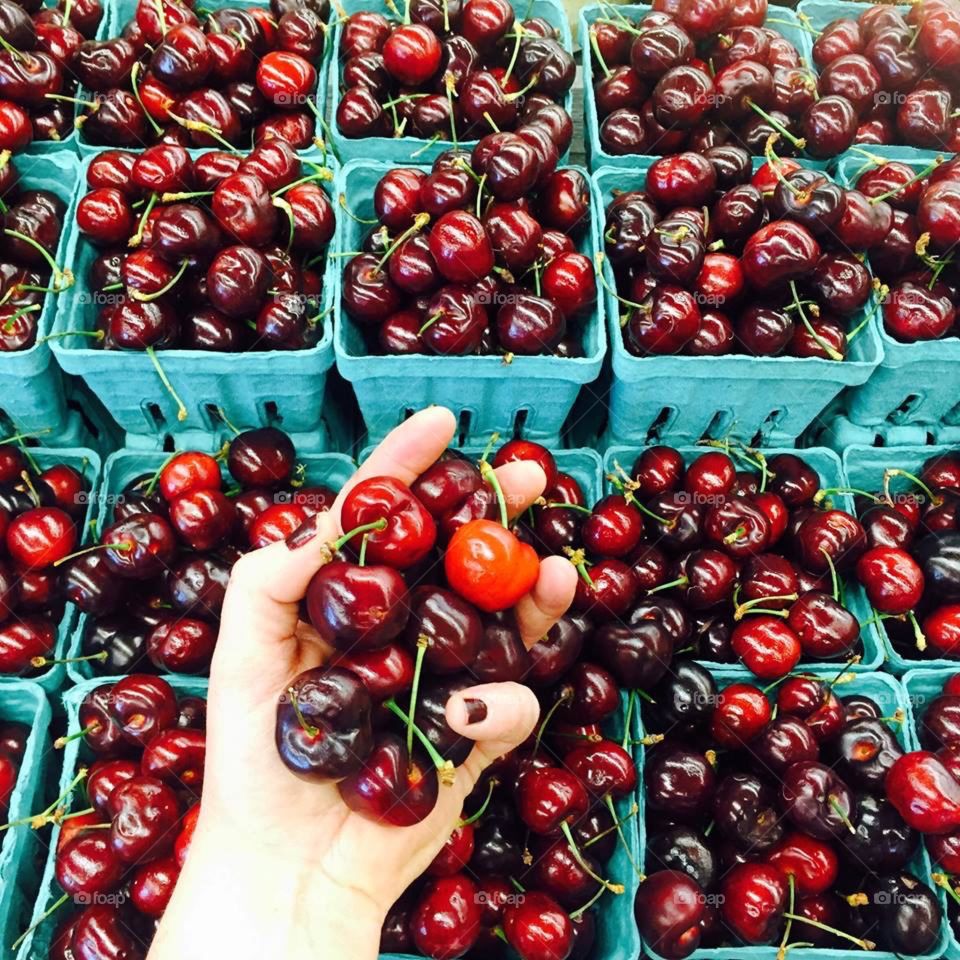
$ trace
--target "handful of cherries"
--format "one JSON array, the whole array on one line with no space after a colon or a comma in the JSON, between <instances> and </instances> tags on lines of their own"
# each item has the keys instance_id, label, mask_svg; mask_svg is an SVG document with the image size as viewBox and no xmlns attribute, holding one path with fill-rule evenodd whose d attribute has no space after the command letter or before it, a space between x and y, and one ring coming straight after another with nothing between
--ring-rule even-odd
<instances>
[{"instance_id":1,"label":"handful of cherries","mask_svg":"<svg viewBox=\"0 0 960 960\"><path fill-rule=\"evenodd\" d=\"M223 7L202 12L187 0L140 0L120 36L96 42L79 51L70 66L91 98L78 101L84 110L76 120L87 143L130 148L159 142L189 147L220 147L278 139L299 150L323 143L314 133L317 116L317 68L324 48L330 4L322 0L307 5L275 0L269 6Z\"/></svg>"},{"instance_id":2,"label":"handful of cherries","mask_svg":"<svg viewBox=\"0 0 960 960\"><path fill-rule=\"evenodd\" d=\"M519 19L508 0L414 0L405 6L405 19L398 24L375 12L363 11L351 15L342 23L339 48L342 92L333 122L345 138L400 137L407 133L434 142L479 139L492 132L515 131L526 137L538 129L572 131L572 121L561 103L573 84L577 67L572 54L561 45L559 31L544 18ZM571 137L565 132L558 152L565 153Z\"/></svg>"},{"instance_id":3,"label":"handful of cherries","mask_svg":"<svg viewBox=\"0 0 960 960\"><path fill-rule=\"evenodd\" d=\"M49 958L114 956L142 960L171 895L186 858L199 813L206 744L206 699L195 696L180 696L163 678L134 674L89 692L78 707L80 730L57 741L58 748L71 739L80 739L92 761L80 765L65 792L42 812L7 825L23 829L55 824L60 827L55 850L55 878L64 895L44 914L44 920L71 900L83 908L64 917L50 939ZM73 797L82 786L86 803ZM29 928L13 946L13 951L34 928Z\"/></svg>"},{"instance_id":4,"label":"handful of cherries","mask_svg":"<svg viewBox=\"0 0 960 960\"><path fill-rule=\"evenodd\" d=\"M17 152L26 149L34 141L59 142L73 133L74 111L72 101L77 89L77 63L89 57L95 46L94 38L103 17L103 6L100 0L61 0L53 5L46 5L40 0L1 0L0 5L0 36L4 40L0 54L0 150Z\"/></svg>"},{"instance_id":5,"label":"handful of cherries","mask_svg":"<svg viewBox=\"0 0 960 960\"><path fill-rule=\"evenodd\" d=\"M81 331L107 349L145 350L186 349L225 351L306 349L318 343L323 329L321 264L335 228L334 210L322 182L330 177L328 169L302 163L290 145L275 138L257 146L247 155L214 151L193 159L182 145L157 144L139 153L107 151L94 158L87 169L88 192L78 201L77 227L101 250L91 264L87 280L95 302L104 302L93 331Z\"/></svg>"},{"instance_id":6,"label":"handful of cherries","mask_svg":"<svg viewBox=\"0 0 960 960\"><path fill-rule=\"evenodd\" d=\"M9 352L30 349L37 341L38 322L48 294L57 295L75 282L71 271L60 267L54 260L64 227L66 205L57 195L47 190L28 188L9 152L0 152L0 209L3 215L0 230L0 351Z\"/></svg>"},{"instance_id":7,"label":"handful of cherries","mask_svg":"<svg viewBox=\"0 0 960 960\"><path fill-rule=\"evenodd\" d=\"M960 300L957 291L957 268L950 254L960 241L960 161L955 157L945 163L938 159L928 165L920 164L919 169L898 160L867 163L855 182L858 191L872 200L878 197L889 203L892 216L890 228L881 243L870 250L870 265L880 285L884 328L896 340L908 343L958 336L957 311Z\"/></svg>"},{"instance_id":8,"label":"handful of cherries","mask_svg":"<svg viewBox=\"0 0 960 960\"><path fill-rule=\"evenodd\" d=\"M61 566L81 541L89 502L89 482L81 470L64 462L42 469L27 449L19 447L15 438L0 443L0 530L3 536L3 556L0 560L0 674L23 675L41 672L58 661L54 660L59 625L63 616L67 578Z\"/></svg>"},{"instance_id":9,"label":"handful of cherries","mask_svg":"<svg viewBox=\"0 0 960 960\"><path fill-rule=\"evenodd\" d=\"M344 269L340 296L347 316L367 332L371 350L388 354L503 354L508 362L515 355L582 356L581 325L596 301L595 271L590 257L577 251L576 241L590 233L590 190L587 180L577 169L557 169L557 148L547 135L525 139L521 133L493 133L481 139L470 154L455 149L438 156L431 169L399 168L388 171L377 184L372 201L378 226L369 232Z\"/></svg>"},{"instance_id":10,"label":"handful of cherries","mask_svg":"<svg viewBox=\"0 0 960 960\"><path fill-rule=\"evenodd\" d=\"M929 796L930 779L911 779L915 754L906 753L897 732L904 719L901 709L885 716L881 704L893 699L885 686L883 699L857 692L840 697L840 685L855 679L849 675L790 675L772 696L752 684L715 676L692 662L653 690L653 703L644 705L645 729L664 735L663 741L648 750L646 760L647 866L651 871L636 896L636 915L645 943L661 957L683 958L697 949L732 944L779 944L782 956L794 943L819 949L885 949L901 955L930 954L940 940L942 913L936 892L910 869L921 843L913 803L957 806L957 783L940 802Z\"/></svg>"},{"instance_id":11,"label":"handful of cherries","mask_svg":"<svg viewBox=\"0 0 960 960\"><path fill-rule=\"evenodd\" d=\"M285 538L313 514L331 507L336 493L323 486L305 486L298 478L295 448L289 436L270 426L237 434L220 458L192 450L171 455L155 473L134 479L115 502L111 523L103 529L98 543L71 560L64 575L64 594L90 617L83 640L83 653L105 674L124 674L133 670L201 674L208 671L218 632L219 617L232 565L243 552ZM221 472L221 459L226 459L230 486Z\"/></svg>"},{"instance_id":12,"label":"handful of cherries","mask_svg":"<svg viewBox=\"0 0 960 960\"><path fill-rule=\"evenodd\" d=\"M750 156L743 148L728 145L656 159L648 170L643 189L616 192L606 211L605 254L612 267L617 289L610 291L627 310L621 320L625 347L636 356L679 354L710 356L738 353L767 357L780 356L844 360L851 341L869 321L869 315L850 330L850 322L866 305L872 293L872 279L861 254L880 248L893 224L893 209L881 193L869 198L858 190L841 188L827 173L803 167L796 159L776 157L771 150L778 134L772 135L767 149L768 161L752 174Z\"/></svg>"},{"instance_id":13,"label":"handful of cherries","mask_svg":"<svg viewBox=\"0 0 960 960\"><path fill-rule=\"evenodd\" d=\"M960 67L960 4L955 0L920 0L905 14L890 5L880 4L868 7L856 17L842 17L827 24L813 45L813 60L820 70L819 91L823 98L845 103L842 115L855 118L856 132L853 142L864 144L905 144L926 149L956 152L960 147L960 120L955 109L960 88L957 84L957 72Z\"/></svg>"},{"instance_id":14,"label":"handful of cherries","mask_svg":"<svg viewBox=\"0 0 960 960\"><path fill-rule=\"evenodd\" d=\"M854 572L861 582L894 648L911 659L927 656L952 659L960 656L960 527L957 520L960 509L960 454L930 457L917 476L895 466L884 472L882 489L876 493L859 491L860 516L868 549L858 558ZM897 478L910 482L908 492L892 489Z\"/></svg>"}]
</instances>

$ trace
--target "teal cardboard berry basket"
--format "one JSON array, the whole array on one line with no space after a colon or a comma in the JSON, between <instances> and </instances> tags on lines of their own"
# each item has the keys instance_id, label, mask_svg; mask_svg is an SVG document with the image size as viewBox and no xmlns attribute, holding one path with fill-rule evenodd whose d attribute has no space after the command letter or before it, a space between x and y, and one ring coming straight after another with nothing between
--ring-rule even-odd
<instances>
[{"instance_id":1,"label":"teal cardboard berry basket","mask_svg":"<svg viewBox=\"0 0 960 960\"><path fill-rule=\"evenodd\" d=\"M834 451L824 448L810 448L798 450L791 447L781 448L764 448L760 451L768 460L779 454L797 454L820 475L821 489L830 490L846 485L840 458ZM861 661L848 669L854 672L876 671L881 668L884 660L884 649L871 624L861 629ZM643 447L613 446L607 450L604 459L604 475L619 474L618 465L629 474L636 459L643 451ZM872 617L872 610L860 585L850 577L844 585L843 599L846 606L859 622L864 623ZM679 450L688 465L701 454L717 448L706 446L681 446ZM828 498L838 508L853 513L853 499L847 494L836 494ZM810 669L821 667L828 670L833 661L813 660L802 660L797 668ZM730 668L730 664L704 661L704 665L710 670ZM608 481L607 492L616 492L613 484Z\"/></svg>"},{"instance_id":2,"label":"teal cardboard berry basket","mask_svg":"<svg viewBox=\"0 0 960 960\"><path fill-rule=\"evenodd\" d=\"M3 678L0 682L0 721L26 724L30 730L16 783L4 819L9 823L35 814L40 808L55 755L49 737L52 712L43 689L30 681ZM38 833L27 824L5 830L0 852L0 951L5 955L29 914L40 880L40 869L43 859Z\"/></svg>"},{"instance_id":3,"label":"teal cardboard berry basket","mask_svg":"<svg viewBox=\"0 0 960 960\"><path fill-rule=\"evenodd\" d=\"M51 333L58 309L74 290L72 285L56 293L45 293L37 325L37 340L33 346L23 350L0 353L0 417L12 423L17 430L27 433L42 431L57 432L65 428L68 413L65 400L64 380L51 350L51 342L43 339ZM70 150L62 150L58 153L27 153L14 156L11 161L20 175L13 189L42 190L53 192L66 206L63 231L52 257L62 270L74 270L70 257L68 236L72 213L72 202L79 171L78 161ZM67 274L63 282L70 282Z\"/></svg>"},{"instance_id":4,"label":"teal cardboard berry basket","mask_svg":"<svg viewBox=\"0 0 960 960\"><path fill-rule=\"evenodd\" d=\"M618 819L622 820L625 843L619 843L613 856L600 872L602 876L625 887L622 894L604 893L595 909L596 939L589 956L594 960L636 960L641 954L641 945L633 910L639 879L634 864L640 865L645 847L645 834L641 791L639 785L643 783L644 748L639 742L642 732L638 699L631 704L628 694L622 693L620 708L603 726L605 736L616 742L623 742L625 729L629 728L634 744L628 745L637 769L638 785L637 794L621 798L615 802ZM380 954L380 960L422 960L421 954ZM509 949L508 956L517 959L517 954Z\"/></svg>"},{"instance_id":5,"label":"teal cardboard berry basket","mask_svg":"<svg viewBox=\"0 0 960 960\"><path fill-rule=\"evenodd\" d=\"M960 336L949 336L936 340L911 343L900 342L886 332L882 316L878 313L876 323L883 348L882 362L867 381L850 390L844 398L847 414L854 423L866 426L960 426L960 397L957 390L957 370L960 363ZM874 165L861 154L853 152L843 156L838 166L837 179L844 186L853 187L862 172ZM896 158L918 172L930 166L935 154L923 154L910 148L903 148L908 152Z\"/></svg>"},{"instance_id":6,"label":"teal cardboard berry basket","mask_svg":"<svg viewBox=\"0 0 960 960\"><path fill-rule=\"evenodd\" d=\"M640 154L617 155L605 150L600 139L601 120L598 114L594 92L595 72L590 35L591 26L599 20L626 18L631 26L653 9L647 4L609 4L601 2L586 4L579 10L579 43L582 55L584 102L585 142L590 170L598 170L603 167L621 167L633 170L646 155ZM803 26L795 10L770 4L765 25L792 42L804 60L811 64L812 35Z\"/></svg>"},{"instance_id":7,"label":"teal cardboard berry basket","mask_svg":"<svg viewBox=\"0 0 960 960\"><path fill-rule=\"evenodd\" d=\"M103 5L106 9L99 39L115 38L122 35L125 25L134 18L139 0L111 0ZM330 32L328 19L327 40L321 57L312 63L318 75L312 100L316 108L316 113L325 118L328 105L326 77L328 60L331 52ZM207 13L224 8L249 9L266 5L258 0L208 0L202 4L197 4L198 12L201 8ZM82 123L75 137L76 148L82 157L96 154L106 149L113 149L112 145L92 143ZM299 151L301 156L312 153L316 147L323 145L325 139L321 125L314 121L314 144L307 150ZM120 149L142 149L157 141L150 135L143 143L120 145ZM77 105L77 115L82 116L88 112L83 105ZM82 98L90 96L89 92L81 92L78 96ZM222 148L218 145L210 145L217 150ZM151 127L147 120L148 135ZM252 130L250 136L252 147Z\"/></svg>"},{"instance_id":8,"label":"teal cardboard berry basket","mask_svg":"<svg viewBox=\"0 0 960 960\"><path fill-rule=\"evenodd\" d=\"M852 446L843 453L843 468L845 483L851 487L873 493L882 491L885 470L889 468L899 468L918 476L926 460L956 452L957 446L934 446L910 447L876 447ZM897 676L914 669L960 669L960 660L923 655L918 651L903 651L893 645L883 620L871 624L869 628L877 637L884 650L888 668ZM901 478L892 480L891 489L894 494L916 488L911 486Z\"/></svg>"},{"instance_id":9,"label":"teal cardboard berry basket","mask_svg":"<svg viewBox=\"0 0 960 960\"><path fill-rule=\"evenodd\" d=\"M96 514L95 505L101 466L100 456L92 450L83 448L45 448L29 448L28 455L40 470L59 464L71 466L80 472L86 480L88 493L84 494L85 513L77 543L85 542L90 523ZM73 604L67 603L57 629L56 643L50 657L60 660L65 657L71 635L76 621L77 611ZM28 678L52 696L63 687L67 669L63 663L57 663Z\"/></svg>"},{"instance_id":10,"label":"teal cardboard berry basket","mask_svg":"<svg viewBox=\"0 0 960 960\"><path fill-rule=\"evenodd\" d=\"M55 931L67 915L79 912L86 904L78 901L74 904L65 904L45 920L43 915L53 907L63 895L60 887L55 878L55 852L61 829L60 824L55 824L49 837L49 850L45 860L38 894L32 906L32 914L27 913L19 928L14 931L14 938L29 930L14 954L10 949L12 941L3 943L4 956L24 960L46 960ZM67 742L62 751L63 765L56 794L52 794L50 798L64 794L75 778L81 764L89 764L95 757L84 744L81 737ZM68 735L78 733L81 729L78 718L79 707L87 693L111 681L108 677L86 681L68 690L62 698L66 713ZM208 680L191 677L167 677L178 697L191 695L206 698ZM80 810L86 806L84 790L82 786L75 790L66 805L68 810Z\"/></svg>"},{"instance_id":11,"label":"teal cardboard berry basket","mask_svg":"<svg viewBox=\"0 0 960 960\"><path fill-rule=\"evenodd\" d=\"M104 465L103 478L95 497L94 521L97 535L112 522L113 509L123 491L135 480L156 474L169 458L169 454L161 452L120 450L108 457ZM298 455L297 462L303 466L302 477L306 485L324 484L338 491L355 472L355 464L348 456L336 453ZM83 652L83 640L91 619L86 613L79 613L69 640L67 656L71 658L81 656ZM67 671L71 683L82 684L95 676L96 672L88 661L67 663ZM224 465L223 470L225 477L230 477ZM146 668L153 669L148 662ZM277 497L280 503L281 493Z\"/></svg>"},{"instance_id":12,"label":"teal cardboard berry basket","mask_svg":"<svg viewBox=\"0 0 960 960\"><path fill-rule=\"evenodd\" d=\"M337 160L342 163L355 159L363 159L397 164L431 163L438 155L454 146L451 140L430 141L412 136L349 138L341 132L337 123L337 112L341 97L341 65L339 51L343 27L341 20L335 18L328 62L328 82L330 113L330 129ZM560 31L559 42L565 50L573 52L573 41L566 12L560 0L509 0L519 19L542 18ZM398 20L398 10L403 10L403 4L394 4L385 0L344 0L342 8L348 16L357 12L368 11L380 13L392 20ZM562 103L569 115L573 116L573 97L572 89L566 95ZM471 150L478 140L459 141L459 147Z\"/></svg>"},{"instance_id":13,"label":"teal cardboard berry basket","mask_svg":"<svg viewBox=\"0 0 960 960\"><path fill-rule=\"evenodd\" d=\"M900 680L906 692L908 704L908 717L906 728L909 746L913 749L922 749L919 739L919 722L926 708L940 693L944 682L957 672L957 668L935 668L931 669L915 669L908 671ZM957 932L948 918L948 893L941 888L936 888L941 901L941 908L944 913L947 932L947 942L944 954L945 960L958 960L960 956L960 943ZM928 876L925 881L930 883Z\"/></svg>"},{"instance_id":14,"label":"teal cardboard berry basket","mask_svg":"<svg viewBox=\"0 0 960 960\"><path fill-rule=\"evenodd\" d=\"M362 332L342 309L341 280L347 258L339 256L336 267L335 322L335 348L339 373L352 384L371 443L377 441L416 410L435 403L450 407L459 418L459 442L464 445L484 445L494 431L504 439L519 435L556 447L561 428L582 387L599 377L606 346L606 334L602 320L603 300L598 294L597 306L579 325L583 357L517 356L508 364L502 356L450 356L428 355L377 356L369 354ZM373 194L377 183L391 165L354 160L341 169L335 189L355 216L369 219L373 213ZM359 250L365 227L346 215L340 222L338 254ZM593 259L598 243L598 200L591 190L591 224L579 241L578 249Z\"/></svg>"},{"instance_id":15,"label":"teal cardboard berry basket","mask_svg":"<svg viewBox=\"0 0 960 960\"><path fill-rule=\"evenodd\" d=\"M153 437L189 431L217 433L227 421L240 429L273 424L293 432L315 431L321 426L327 374L333 363L333 258L328 258L324 270L321 312L323 331L320 341L310 349L291 351L276 350L230 353L196 350L161 350L156 354L160 370L145 351L94 349L87 334L94 330L99 311L123 295L92 291L87 275L98 250L78 230L73 212L86 190L86 171L93 158L89 156L82 163L82 170L71 213L65 254L76 275L76 284L61 297L54 326L57 336L51 343L60 368L83 379L121 428L131 434ZM304 159L320 168L320 154ZM163 376L182 402L182 407L163 381ZM340 212L333 206L339 224ZM331 185L321 180L328 192Z\"/></svg>"},{"instance_id":16,"label":"teal cardboard berry basket","mask_svg":"<svg viewBox=\"0 0 960 960\"><path fill-rule=\"evenodd\" d=\"M757 445L774 446L795 442L843 388L864 383L883 359L883 350L875 323L869 322L852 341L847 359L840 361L812 358L729 355L709 357L681 356L634 357L626 348L620 323L621 305L611 291L616 286L612 267L606 259L602 268L609 288L605 293L613 377L610 393L608 435L612 442L643 444L652 431L680 442L693 442L705 437L718 438L732 433ZM592 175L603 206L602 217L615 192L643 189L648 169L657 158L636 158L631 169L603 168ZM872 299L860 313L847 320L851 330L877 308ZM755 169L765 161L755 158Z\"/></svg>"},{"instance_id":17,"label":"teal cardboard berry basket","mask_svg":"<svg viewBox=\"0 0 960 960\"><path fill-rule=\"evenodd\" d=\"M864 695L874 699L887 716L893 716L897 708L907 714L909 709L907 693L895 679L882 673L857 673L836 687L837 696ZM850 949L827 949L798 946L790 948L789 955L799 960L853 960L857 957L869 957L878 960L903 960L901 955L879 949L867 953L852 945ZM737 946L695 950L690 956L691 960L777 960L778 944L764 946ZM734 682L752 682L753 677L747 670L723 668L714 673L718 688L723 688ZM908 867L916 876L929 882L930 860L922 843ZM945 921L941 926L937 943L931 951L915 960L932 960L943 957L950 938ZM910 749L913 745L904 723L890 725L904 749ZM817 669L810 672L826 680L832 680L836 675L836 671ZM644 955L659 960L659 956L644 944ZM802 941L803 937L796 924L792 940Z\"/></svg>"}]
</instances>

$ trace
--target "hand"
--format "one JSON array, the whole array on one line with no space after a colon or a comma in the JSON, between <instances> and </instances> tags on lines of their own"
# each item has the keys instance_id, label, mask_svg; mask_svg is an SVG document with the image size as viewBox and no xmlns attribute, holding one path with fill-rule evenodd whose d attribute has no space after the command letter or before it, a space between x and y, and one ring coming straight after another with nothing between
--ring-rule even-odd
<instances>
[{"instance_id":1,"label":"hand","mask_svg":"<svg viewBox=\"0 0 960 960\"><path fill-rule=\"evenodd\" d=\"M316 516L313 538L297 537L296 546L278 543L246 555L234 566L223 609L219 640L211 671L208 705L208 743L202 809L187 861L150 952L150 960L206 960L213 955L238 958L334 956L360 960L377 955L381 923L392 903L429 864L460 819L463 802L488 764L526 740L538 720L538 702L530 689L515 683L483 684L452 696L446 706L446 720L456 732L477 742L450 787L442 786L434 812L420 824L407 828L379 825L348 810L335 787L298 780L282 763L273 744L277 699L299 672L322 664L330 652L310 626L299 620L299 602L340 531L339 509L348 488L364 477L390 475L409 485L442 454L454 436L455 418L446 408L431 408L412 417L384 440L341 492L332 510ZM537 642L567 609L573 597L577 573L566 559L554 557L542 561L538 582L516 607L517 624L528 647ZM513 462L496 470L512 516L521 513L543 492L546 479L539 465ZM470 724L464 702L468 698L480 698L487 706L486 719Z\"/></svg>"}]
</instances>

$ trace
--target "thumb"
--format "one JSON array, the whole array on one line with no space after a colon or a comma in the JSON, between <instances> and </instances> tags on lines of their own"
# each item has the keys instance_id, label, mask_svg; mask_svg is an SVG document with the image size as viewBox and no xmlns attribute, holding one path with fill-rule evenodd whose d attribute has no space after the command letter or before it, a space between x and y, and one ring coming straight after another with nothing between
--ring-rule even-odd
<instances>
[{"instance_id":1,"label":"thumb","mask_svg":"<svg viewBox=\"0 0 960 960\"><path fill-rule=\"evenodd\" d=\"M451 696L446 705L446 720L450 727L463 737L475 740L476 745L464 763L457 769L455 782L449 787L441 786L437 803L429 816L419 826L409 829L417 831L424 868L442 846L460 818L464 801L473 790L484 770L499 758L517 747L530 736L539 719L539 703L532 690L514 681L479 685L462 690Z\"/></svg>"}]
</instances>

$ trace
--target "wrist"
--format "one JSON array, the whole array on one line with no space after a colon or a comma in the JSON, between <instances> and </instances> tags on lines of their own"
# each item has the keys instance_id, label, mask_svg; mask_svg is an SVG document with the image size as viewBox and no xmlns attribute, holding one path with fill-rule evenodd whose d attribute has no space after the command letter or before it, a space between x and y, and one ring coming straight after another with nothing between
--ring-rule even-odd
<instances>
[{"instance_id":1,"label":"wrist","mask_svg":"<svg viewBox=\"0 0 960 960\"><path fill-rule=\"evenodd\" d=\"M329 879L321 866L301 851L294 857L268 846L247 843L235 834L225 835L215 828L198 826L184 867L149 954L149 960L209 960L210 956L227 955L239 960L261 960L265 956L342 956L357 960L376 960L384 910L361 890L345 888Z\"/></svg>"}]
</instances>

